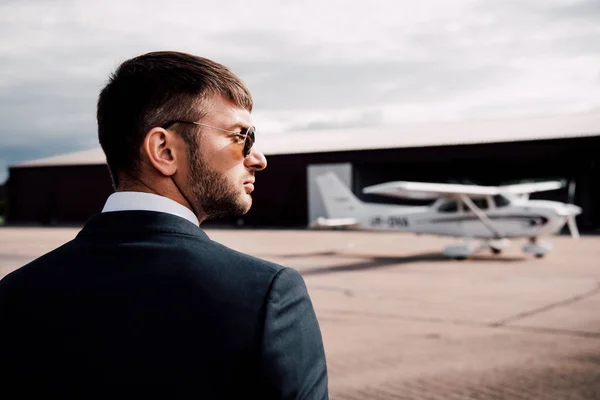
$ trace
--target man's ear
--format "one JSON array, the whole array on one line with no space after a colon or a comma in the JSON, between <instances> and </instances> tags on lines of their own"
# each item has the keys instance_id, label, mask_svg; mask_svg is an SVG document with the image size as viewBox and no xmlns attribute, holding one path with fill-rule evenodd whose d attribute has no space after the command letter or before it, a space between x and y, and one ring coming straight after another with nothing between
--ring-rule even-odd
<instances>
[{"instance_id":1,"label":"man's ear","mask_svg":"<svg viewBox=\"0 0 600 400\"><path fill-rule=\"evenodd\" d=\"M176 145L181 139L175 132L169 131L157 126L148 132L144 140L142 148L154 168L164 176L172 176L177 170L180 155L177 150L181 147Z\"/></svg>"}]
</instances>

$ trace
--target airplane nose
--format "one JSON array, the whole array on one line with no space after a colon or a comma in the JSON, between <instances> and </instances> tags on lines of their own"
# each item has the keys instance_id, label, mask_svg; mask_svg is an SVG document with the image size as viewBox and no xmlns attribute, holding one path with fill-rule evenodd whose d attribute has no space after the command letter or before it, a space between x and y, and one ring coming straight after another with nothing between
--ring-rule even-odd
<instances>
[{"instance_id":1,"label":"airplane nose","mask_svg":"<svg viewBox=\"0 0 600 400\"><path fill-rule=\"evenodd\" d=\"M575 217L581 213L582 209L581 207L571 204L564 204L562 210L559 210L558 215L566 217L567 222L571 236L575 239L579 238L579 231L575 219Z\"/></svg>"},{"instance_id":2,"label":"airplane nose","mask_svg":"<svg viewBox=\"0 0 600 400\"><path fill-rule=\"evenodd\" d=\"M575 216L579 215L582 211L582 208L578 206L571 204L564 204L558 211L557 209L557 214L561 216Z\"/></svg>"}]
</instances>

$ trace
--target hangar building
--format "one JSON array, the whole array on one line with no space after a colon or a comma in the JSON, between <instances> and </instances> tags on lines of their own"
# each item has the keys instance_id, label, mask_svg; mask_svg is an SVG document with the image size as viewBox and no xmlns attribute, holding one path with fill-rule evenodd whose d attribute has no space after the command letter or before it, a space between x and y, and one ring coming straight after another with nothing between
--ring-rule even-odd
<instances>
[{"instance_id":1,"label":"hangar building","mask_svg":"<svg viewBox=\"0 0 600 400\"><path fill-rule=\"evenodd\" d=\"M311 179L318 169L336 169L361 200L372 202L400 202L361 193L362 187L393 180L466 183L490 185L553 179L575 182L575 196L569 196L567 189L535 194L531 197L573 202L584 209L576 219L581 232L600 230L600 112L592 113L518 119L504 119L461 122L425 123L319 131L303 131L257 136L257 147L267 155L268 167L257 175L254 204L250 212L242 218L215 220L205 225L241 225L259 227L305 227L322 213L322 204ZM99 148L11 165L7 182L8 200L7 223L79 224L102 209L105 199L113 191L102 150Z\"/></svg>"}]
</instances>

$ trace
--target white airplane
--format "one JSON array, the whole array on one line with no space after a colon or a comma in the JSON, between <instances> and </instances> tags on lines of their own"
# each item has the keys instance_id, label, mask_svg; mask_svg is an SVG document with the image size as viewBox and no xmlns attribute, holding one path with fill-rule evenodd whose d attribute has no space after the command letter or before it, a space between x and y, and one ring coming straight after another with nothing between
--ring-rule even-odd
<instances>
[{"instance_id":1,"label":"white airplane","mask_svg":"<svg viewBox=\"0 0 600 400\"><path fill-rule=\"evenodd\" d=\"M572 236L578 238L579 234L574 218L582 212L581 208L576 205L552 201L528 199L530 193L559 189L563 184L557 181L519 184L502 186L486 186L397 181L365 187L363 193L405 198L434 200L429 206L409 206L361 202L334 173L328 172L315 178L324 203L328 218L320 217L310 225L314 228L327 228L342 227L374 230L411 232L465 238L464 242L447 245L442 253L450 258L465 259L481 249L489 248L494 254L498 254L510 244L509 238L525 237L531 239L523 248L524 252L540 257L546 255L552 248L551 244L539 242L538 237L556 234L567 223ZM483 242L478 248L472 244L472 239L478 239Z\"/></svg>"}]
</instances>

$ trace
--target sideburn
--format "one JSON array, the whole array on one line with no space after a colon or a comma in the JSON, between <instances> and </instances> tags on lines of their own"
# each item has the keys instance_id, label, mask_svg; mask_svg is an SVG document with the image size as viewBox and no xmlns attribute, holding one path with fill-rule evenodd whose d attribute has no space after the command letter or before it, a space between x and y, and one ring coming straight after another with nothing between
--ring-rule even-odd
<instances>
[{"instance_id":1,"label":"sideburn","mask_svg":"<svg viewBox=\"0 0 600 400\"><path fill-rule=\"evenodd\" d=\"M190 200L195 202L194 208L202 209L207 216L207 219L212 219L229 216L239 216L245 214L247 211L244 204L239 201L239 194L225 176L220 173L210 166L200 155L197 136L189 141L188 146L189 172L189 186L191 190Z\"/></svg>"}]
</instances>

